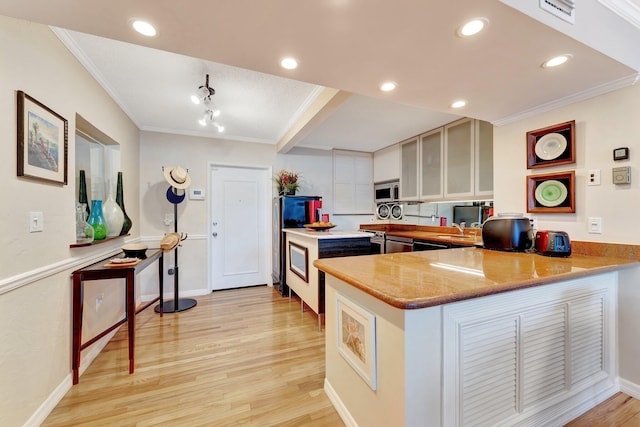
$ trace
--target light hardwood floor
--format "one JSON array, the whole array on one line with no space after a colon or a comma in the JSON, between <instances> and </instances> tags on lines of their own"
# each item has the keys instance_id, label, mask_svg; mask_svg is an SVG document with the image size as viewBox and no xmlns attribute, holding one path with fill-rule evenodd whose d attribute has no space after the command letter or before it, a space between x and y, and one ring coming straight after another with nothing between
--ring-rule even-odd
<instances>
[{"instance_id":1,"label":"light hardwood floor","mask_svg":"<svg viewBox=\"0 0 640 427\"><path fill-rule=\"evenodd\" d=\"M193 309L175 314L165 314L162 319L150 308L136 316L136 365L134 374L128 375L126 327L122 328L109 343L49 416L43 426L109 425L114 426L241 426L344 426L340 418L323 391L324 373L324 333L318 331L317 318L309 312L301 313L299 301L283 298L270 287L259 287L222 291L198 298L198 305Z\"/></svg>"},{"instance_id":2,"label":"light hardwood floor","mask_svg":"<svg viewBox=\"0 0 640 427\"><path fill-rule=\"evenodd\" d=\"M257 426L345 426L323 391L324 371L324 332L318 332L316 316L308 312L301 313L299 300L284 299L272 289L265 286L216 292L199 298L195 309L176 314L166 314L162 319L150 308L136 316L136 366L134 375L128 375L126 327L122 328L109 343L49 416L42 426ZM640 401L620 393L571 423L571 427L594 426L640 426Z\"/></svg>"}]
</instances>

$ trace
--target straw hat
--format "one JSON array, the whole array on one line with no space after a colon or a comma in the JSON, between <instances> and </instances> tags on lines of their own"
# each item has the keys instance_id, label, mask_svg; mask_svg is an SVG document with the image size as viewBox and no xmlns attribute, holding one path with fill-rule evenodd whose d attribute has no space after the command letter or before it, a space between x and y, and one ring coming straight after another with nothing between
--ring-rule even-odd
<instances>
[{"instance_id":1,"label":"straw hat","mask_svg":"<svg viewBox=\"0 0 640 427\"><path fill-rule=\"evenodd\" d=\"M174 187L180 189L184 189L188 188L191 184L191 179L187 171L181 167L177 166L173 166L171 167L164 167L164 173L165 179Z\"/></svg>"},{"instance_id":2,"label":"straw hat","mask_svg":"<svg viewBox=\"0 0 640 427\"><path fill-rule=\"evenodd\" d=\"M164 236L160 243L160 248L164 251L168 251L172 250L177 246L181 239L181 235L179 233L173 232L175 233L170 233Z\"/></svg>"}]
</instances>

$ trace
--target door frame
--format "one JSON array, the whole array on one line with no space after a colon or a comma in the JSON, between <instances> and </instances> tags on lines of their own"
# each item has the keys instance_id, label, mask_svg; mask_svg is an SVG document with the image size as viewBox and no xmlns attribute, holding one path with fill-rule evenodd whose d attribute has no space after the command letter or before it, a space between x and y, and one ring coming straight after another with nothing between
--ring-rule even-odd
<instances>
[{"instance_id":1,"label":"door frame","mask_svg":"<svg viewBox=\"0 0 640 427\"><path fill-rule=\"evenodd\" d=\"M271 236L272 218L271 208L273 193L273 186L271 177L273 176L273 168L269 165L248 165L213 162L209 161L207 168L207 194L209 194L207 212L207 253L208 275L207 286L208 292L213 292L213 287L214 267L211 261L213 240L212 235L213 232L212 219L213 202L212 181L213 170L216 168L228 168L266 171L269 178L263 183L264 195L260 203L264 205L264 212L263 230L258 231L266 236L263 251L264 256L267 281L267 285L272 287L273 285L271 274L272 268L272 259L270 252L272 249L272 240Z\"/></svg>"}]
</instances>

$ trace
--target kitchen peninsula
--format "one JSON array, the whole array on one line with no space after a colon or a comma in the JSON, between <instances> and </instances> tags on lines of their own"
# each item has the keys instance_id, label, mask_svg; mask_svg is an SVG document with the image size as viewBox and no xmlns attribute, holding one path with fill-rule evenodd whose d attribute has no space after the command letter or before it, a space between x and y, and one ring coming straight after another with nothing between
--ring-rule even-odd
<instances>
[{"instance_id":1,"label":"kitchen peninsula","mask_svg":"<svg viewBox=\"0 0 640 427\"><path fill-rule=\"evenodd\" d=\"M569 420L617 392L617 307L618 271L639 266L632 260L574 255L568 258L544 257L536 254L499 252L470 247L466 248L317 260L315 266L326 273L326 367L325 390L347 425L374 426L398 425L407 426L510 425L558 425Z\"/></svg>"}]
</instances>

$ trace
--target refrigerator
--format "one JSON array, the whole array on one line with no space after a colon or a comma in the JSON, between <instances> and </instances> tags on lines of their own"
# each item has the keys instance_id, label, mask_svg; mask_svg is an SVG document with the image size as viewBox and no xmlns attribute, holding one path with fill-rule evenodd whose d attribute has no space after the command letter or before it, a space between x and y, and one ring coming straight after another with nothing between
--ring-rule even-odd
<instances>
[{"instance_id":1,"label":"refrigerator","mask_svg":"<svg viewBox=\"0 0 640 427\"><path fill-rule=\"evenodd\" d=\"M304 225L319 220L319 209L322 207L321 196L280 196L273 199L273 207L272 214L273 228L272 243L273 241L272 262L273 269L272 273L273 287L283 296L288 296L288 292L289 288L286 284L286 238L284 228L303 228Z\"/></svg>"}]
</instances>

